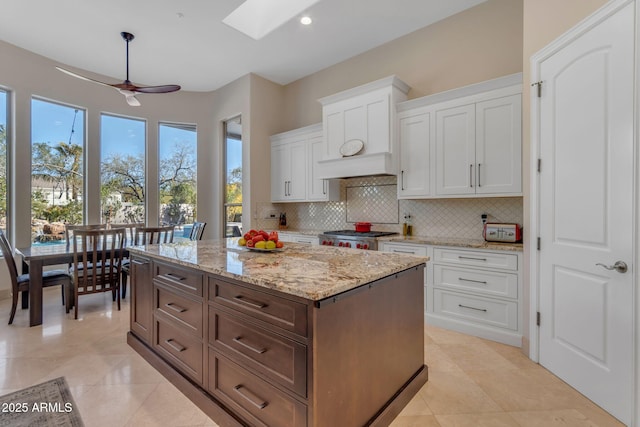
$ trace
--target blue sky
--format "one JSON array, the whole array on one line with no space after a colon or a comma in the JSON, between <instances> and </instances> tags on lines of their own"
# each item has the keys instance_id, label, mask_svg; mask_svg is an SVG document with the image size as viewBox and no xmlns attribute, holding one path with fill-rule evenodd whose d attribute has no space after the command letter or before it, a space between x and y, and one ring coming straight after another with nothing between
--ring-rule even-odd
<instances>
[{"instance_id":1,"label":"blue sky","mask_svg":"<svg viewBox=\"0 0 640 427\"><path fill-rule=\"evenodd\" d=\"M74 108L60 104L34 99L32 103L32 142L44 142L55 144L62 142L82 145L85 132L85 110L78 109L77 116ZM144 154L146 121L113 116L104 114L101 120L101 147L103 159L113 152L128 155ZM196 144L196 133L170 126L162 126L160 134L161 141L160 156L169 155L172 150L168 148L181 141ZM241 165L242 156L242 142L228 140L227 153L229 157L227 164L227 172ZM0 90L0 124L4 124L7 113L6 108L6 93Z\"/></svg>"}]
</instances>

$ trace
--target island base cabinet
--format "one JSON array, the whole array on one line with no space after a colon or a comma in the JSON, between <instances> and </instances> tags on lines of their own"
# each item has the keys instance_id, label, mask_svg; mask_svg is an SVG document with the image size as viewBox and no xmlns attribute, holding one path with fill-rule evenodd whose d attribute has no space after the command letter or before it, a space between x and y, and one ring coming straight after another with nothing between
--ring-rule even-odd
<instances>
[{"instance_id":1,"label":"island base cabinet","mask_svg":"<svg viewBox=\"0 0 640 427\"><path fill-rule=\"evenodd\" d=\"M339 295L314 309L314 347L313 352L314 374L314 426L367 426L378 415L378 411L392 401L396 392L404 388L408 381L424 369L424 306L415 302L424 300L424 266L405 271L372 283L353 294Z\"/></svg>"},{"instance_id":2,"label":"island base cabinet","mask_svg":"<svg viewBox=\"0 0 640 427\"><path fill-rule=\"evenodd\" d=\"M203 383L203 343L189 334L185 333L178 328L165 321L156 320L156 329L154 345L154 349L161 355L169 360L181 371L199 384Z\"/></svg>"},{"instance_id":3,"label":"island base cabinet","mask_svg":"<svg viewBox=\"0 0 640 427\"><path fill-rule=\"evenodd\" d=\"M319 300L311 300L226 277L153 259L140 270L132 286L139 312L132 314L132 329L127 342L220 426L339 427L388 426L427 381L427 369L424 363L424 263ZM152 336L148 338L134 329L134 315L145 313Z\"/></svg>"},{"instance_id":4,"label":"island base cabinet","mask_svg":"<svg viewBox=\"0 0 640 427\"><path fill-rule=\"evenodd\" d=\"M151 261L136 255L131 257L130 265L131 277L130 296L131 294L131 304L130 327L132 332L148 345L151 345L153 325L153 290Z\"/></svg>"},{"instance_id":5,"label":"island base cabinet","mask_svg":"<svg viewBox=\"0 0 640 427\"><path fill-rule=\"evenodd\" d=\"M228 405L233 411L244 419L252 426L285 426L300 427L307 426L307 418L306 405L288 396L270 384L247 371L232 361L210 350L209 355L209 391L218 399Z\"/></svg>"}]
</instances>

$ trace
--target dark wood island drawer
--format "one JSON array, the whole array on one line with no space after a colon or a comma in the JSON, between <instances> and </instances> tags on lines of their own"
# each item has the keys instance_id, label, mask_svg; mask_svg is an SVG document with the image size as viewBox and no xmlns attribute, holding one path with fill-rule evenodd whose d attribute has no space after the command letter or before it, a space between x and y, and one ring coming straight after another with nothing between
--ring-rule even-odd
<instances>
[{"instance_id":1,"label":"dark wood island drawer","mask_svg":"<svg viewBox=\"0 0 640 427\"><path fill-rule=\"evenodd\" d=\"M305 304L279 297L272 294L255 290L231 283L225 282L210 276L209 281L209 299L215 302L234 309L238 311L304 337L307 337L307 308Z\"/></svg>"},{"instance_id":2,"label":"dark wood island drawer","mask_svg":"<svg viewBox=\"0 0 640 427\"><path fill-rule=\"evenodd\" d=\"M307 425L307 406L288 396L273 386L261 379L253 375L235 363L209 349L209 391L216 397L228 405L236 412L248 421L250 425L259 426L282 426L301 427Z\"/></svg>"},{"instance_id":3,"label":"dark wood island drawer","mask_svg":"<svg viewBox=\"0 0 640 427\"><path fill-rule=\"evenodd\" d=\"M167 359L179 370L193 379L199 384L203 384L203 343L194 336L183 331L169 322L156 318L155 326L156 326L155 338L153 347L156 351Z\"/></svg>"},{"instance_id":4,"label":"dark wood island drawer","mask_svg":"<svg viewBox=\"0 0 640 427\"><path fill-rule=\"evenodd\" d=\"M203 296L203 274L197 271L162 263L157 261L153 263L155 268L154 275L154 281L174 287L182 291L201 297Z\"/></svg>"},{"instance_id":5,"label":"dark wood island drawer","mask_svg":"<svg viewBox=\"0 0 640 427\"><path fill-rule=\"evenodd\" d=\"M281 385L293 391L305 399L307 395L307 347L301 344L265 329L225 312L209 307L209 343L219 352L266 377L271 381Z\"/></svg>"},{"instance_id":6,"label":"dark wood island drawer","mask_svg":"<svg viewBox=\"0 0 640 427\"><path fill-rule=\"evenodd\" d=\"M203 315L202 302L180 295L168 288L158 284L155 286L156 296L156 312L167 316L202 339L203 331Z\"/></svg>"}]
</instances>

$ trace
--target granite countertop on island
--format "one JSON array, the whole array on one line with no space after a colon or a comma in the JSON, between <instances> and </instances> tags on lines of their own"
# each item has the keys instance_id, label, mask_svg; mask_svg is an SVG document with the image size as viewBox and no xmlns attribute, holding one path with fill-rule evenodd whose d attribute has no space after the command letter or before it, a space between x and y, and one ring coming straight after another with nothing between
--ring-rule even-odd
<instances>
[{"instance_id":1,"label":"granite countertop on island","mask_svg":"<svg viewBox=\"0 0 640 427\"><path fill-rule=\"evenodd\" d=\"M385 253L381 252L290 243L286 243L281 251L265 252L252 251L237 244L237 237L218 240L186 241L173 243L130 247L129 252L159 260L163 260L191 268L275 290L315 301L323 299L425 263L430 258L410 255Z\"/></svg>"}]
</instances>

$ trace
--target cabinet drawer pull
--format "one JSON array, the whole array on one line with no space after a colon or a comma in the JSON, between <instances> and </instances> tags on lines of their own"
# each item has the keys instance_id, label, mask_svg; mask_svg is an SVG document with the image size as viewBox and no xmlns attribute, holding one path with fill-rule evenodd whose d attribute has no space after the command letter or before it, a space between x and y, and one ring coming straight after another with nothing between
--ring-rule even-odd
<instances>
[{"instance_id":1,"label":"cabinet drawer pull","mask_svg":"<svg viewBox=\"0 0 640 427\"><path fill-rule=\"evenodd\" d=\"M186 278L176 275L172 273L166 273L165 276L172 279L179 281L182 281L186 279Z\"/></svg>"},{"instance_id":2,"label":"cabinet drawer pull","mask_svg":"<svg viewBox=\"0 0 640 427\"><path fill-rule=\"evenodd\" d=\"M470 309L478 311L487 312L487 309L482 309L473 307L460 304L458 304L459 307L464 308Z\"/></svg>"},{"instance_id":3,"label":"cabinet drawer pull","mask_svg":"<svg viewBox=\"0 0 640 427\"><path fill-rule=\"evenodd\" d=\"M246 348L258 354L262 354L266 352L268 350L265 348L257 348L252 346L248 344L243 341L241 336L236 336L238 337L233 338L233 341Z\"/></svg>"},{"instance_id":4,"label":"cabinet drawer pull","mask_svg":"<svg viewBox=\"0 0 640 427\"><path fill-rule=\"evenodd\" d=\"M458 256L459 259L464 259L471 260L482 261L486 262L488 260L485 258L472 257L464 256Z\"/></svg>"},{"instance_id":5,"label":"cabinet drawer pull","mask_svg":"<svg viewBox=\"0 0 640 427\"><path fill-rule=\"evenodd\" d=\"M415 252L410 250L406 250L392 249L392 252L397 253L404 253L411 254L415 255L417 253Z\"/></svg>"},{"instance_id":6,"label":"cabinet drawer pull","mask_svg":"<svg viewBox=\"0 0 640 427\"><path fill-rule=\"evenodd\" d=\"M149 261L145 261L133 260L132 263L133 264L140 266L144 265L148 265L150 263Z\"/></svg>"},{"instance_id":7,"label":"cabinet drawer pull","mask_svg":"<svg viewBox=\"0 0 640 427\"><path fill-rule=\"evenodd\" d=\"M170 302L172 303L169 303L165 304L166 307L176 312L181 313L182 313L188 310L187 309L175 304L175 303Z\"/></svg>"},{"instance_id":8,"label":"cabinet drawer pull","mask_svg":"<svg viewBox=\"0 0 640 427\"><path fill-rule=\"evenodd\" d=\"M186 350L186 347L183 346L178 343L173 339L168 339L164 342L176 351L179 352Z\"/></svg>"},{"instance_id":9,"label":"cabinet drawer pull","mask_svg":"<svg viewBox=\"0 0 640 427\"><path fill-rule=\"evenodd\" d=\"M269 403L258 397L244 386L239 384L239 385L234 386L234 390L243 398L253 405L259 409L264 409ZM261 400L261 402L257 402L256 400ZM245 392L242 391L244 388Z\"/></svg>"},{"instance_id":10,"label":"cabinet drawer pull","mask_svg":"<svg viewBox=\"0 0 640 427\"><path fill-rule=\"evenodd\" d=\"M255 308L262 309L267 307L267 304L262 303L253 301L241 295L237 296L232 297L239 302L245 305Z\"/></svg>"},{"instance_id":11,"label":"cabinet drawer pull","mask_svg":"<svg viewBox=\"0 0 640 427\"><path fill-rule=\"evenodd\" d=\"M466 279L466 278L459 277L458 280L461 281L476 283L487 285L487 281L482 281L470 279Z\"/></svg>"}]
</instances>

